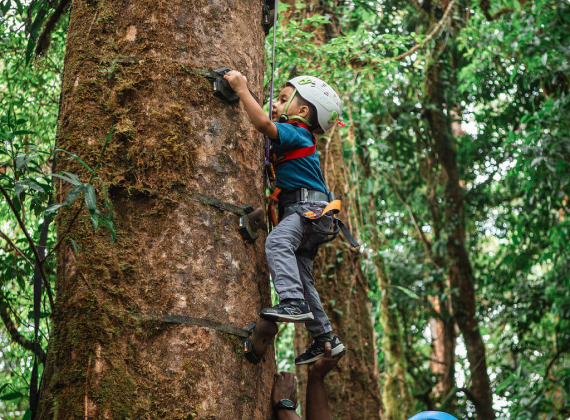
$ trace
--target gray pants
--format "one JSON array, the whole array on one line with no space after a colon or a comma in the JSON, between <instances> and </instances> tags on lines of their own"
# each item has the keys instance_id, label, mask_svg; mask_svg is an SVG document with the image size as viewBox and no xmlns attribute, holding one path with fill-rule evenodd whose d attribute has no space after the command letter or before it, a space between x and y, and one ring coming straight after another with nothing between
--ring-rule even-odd
<instances>
[{"instance_id":1,"label":"gray pants","mask_svg":"<svg viewBox=\"0 0 570 420\"><path fill-rule=\"evenodd\" d=\"M313 337L333 331L330 322L323 308L317 291L315 287L315 281L312 275L313 261L309 258L298 256L295 253L302 241L304 230L303 222L300 215L292 210L297 209L302 209L303 213L307 211L314 211L318 216L326 204L319 203L294 204L287 208L284 217L269 235L265 245L268 266L279 300L290 299L306 300L315 318L313 321L304 324Z\"/></svg>"}]
</instances>

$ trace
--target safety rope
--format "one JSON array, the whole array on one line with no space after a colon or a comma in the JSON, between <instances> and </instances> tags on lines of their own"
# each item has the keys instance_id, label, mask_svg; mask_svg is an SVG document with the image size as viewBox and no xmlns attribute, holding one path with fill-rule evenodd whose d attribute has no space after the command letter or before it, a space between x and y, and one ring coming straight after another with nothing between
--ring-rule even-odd
<instances>
[{"instance_id":1,"label":"safety rope","mask_svg":"<svg viewBox=\"0 0 570 420\"><path fill-rule=\"evenodd\" d=\"M279 0L275 0L274 13L273 31L272 54L271 70L270 89L269 109L268 114L270 120L272 120L272 109L274 94L274 84L275 62L276 38L278 19L279 14L278 11L279 4ZM266 156L265 164L267 170L271 166L270 157L270 139L266 136L266 151L265 158ZM268 178L269 180L269 173ZM268 184L269 187L269 181Z\"/></svg>"}]
</instances>

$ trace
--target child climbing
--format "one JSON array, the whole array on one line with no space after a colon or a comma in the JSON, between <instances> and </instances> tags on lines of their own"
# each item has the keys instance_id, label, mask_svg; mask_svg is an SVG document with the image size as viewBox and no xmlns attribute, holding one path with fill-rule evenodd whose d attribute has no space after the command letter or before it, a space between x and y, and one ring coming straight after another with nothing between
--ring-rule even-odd
<instances>
[{"instance_id":1,"label":"child climbing","mask_svg":"<svg viewBox=\"0 0 570 420\"><path fill-rule=\"evenodd\" d=\"M266 243L266 252L269 269L280 304L262 310L260 316L266 320L304 323L314 340L307 350L295 359L296 365L309 364L324 356L326 342L331 343L332 357L343 353L346 349L332 329L330 322L322 306L312 275L313 261L320 244L330 239L333 218L332 211L322 212L334 198L330 196L321 171L313 133L324 133L337 123L342 104L338 95L329 85L316 77L302 76L291 79L280 93L272 108L272 121L248 91L246 78L238 71L231 71L224 76L239 96L248 115L256 129L271 140L273 153L279 204L279 223L268 236ZM305 227L305 214L317 220L311 226L312 234Z\"/></svg>"}]
</instances>

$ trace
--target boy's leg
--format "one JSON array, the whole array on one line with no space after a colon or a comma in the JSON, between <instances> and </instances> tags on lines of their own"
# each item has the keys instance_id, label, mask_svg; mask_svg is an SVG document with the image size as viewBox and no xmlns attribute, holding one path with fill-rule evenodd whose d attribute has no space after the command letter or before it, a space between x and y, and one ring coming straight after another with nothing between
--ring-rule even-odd
<instances>
[{"instance_id":1,"label":"boy's leg","mask_svg":"<svg viewBox=\"0 0 570 420\"><path fill-rule=\"evenodd\" d=\"M304 300L303 284L300 277L299 270L295 253L301 242L303 235L303 227L301 218L298 214L294 213L282 220L268 236L265 244L266 256L269 269L274 285L276 291L279 296L280 301L287 299Z\"/></svg>"},{"instance_id":2,"label":"boy's leg","mask_svg":"<svg viewBox=\"0 0 570 420\"><path fill-rule=\"evenodd\" d=\"M315 319L304 299L303 286L300 278L295 253L302 240L304 227L299 214L295 213L283 219L267 238L266 243L266 254L269 268L274 284L275 289L279 297L279 304L273 307L261 309L260 317L276 322L282 321L289 322L305 322Z\"/></svg>"},{"instance_id":3,"label":"boy's leg","mask_svg":"<svg viewBox=\"0 0 570 420\"><path fill-rule=\"evenodd\" d=\"M305 299L310 306L316 320L305 323L307 329L311 334L314 340L307 350L294 359L296 365L310 364L323 357L325 350L325 343L329 342L331 345L331 355L337 356L345 352L346 348L341 342L337 335L332 333L332 327L328 318L323 308L317 291L315 287L315 281L312 275L313 260L303 257L297 257L298 265L300 274L305 290Z\"/></svg>"},{"instance_id":4,"label":"boy's leg","mask_svg":"<svg viewBox=\"0 0 570 420\"><path fill-rule=\"evenodd\" d=\"M307 329L311 334L313 338L329 333L333 330L328 317L323 308L317 291L315 287L315 281L312 275L313 261L309 258L297 256L297 265L299 270L299 274L304 288L304 300L308 303L315 318L313 321L306 322L305 325Z\"/></svg>"}]
</instances>

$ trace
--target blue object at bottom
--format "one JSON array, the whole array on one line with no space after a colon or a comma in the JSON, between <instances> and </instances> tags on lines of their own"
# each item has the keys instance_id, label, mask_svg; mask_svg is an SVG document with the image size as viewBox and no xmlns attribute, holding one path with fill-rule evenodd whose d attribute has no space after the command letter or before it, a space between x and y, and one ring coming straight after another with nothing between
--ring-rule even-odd
<instances>
[{"instance_id":1,"label":"blue object at bottom","mask_svg":"<svg viewBox=\"0 0 570 420\"><path fill-rule=\"evenodd\" d=\"M418 414L407 420L457 420L457 418L449 414L443 412L433 411L427 411Z\"/></svg>"}]
</instances>

